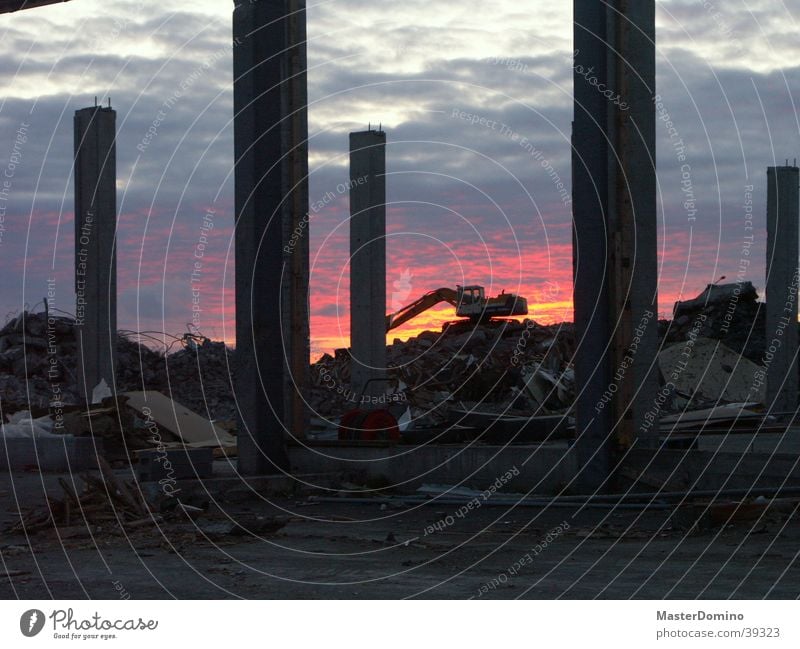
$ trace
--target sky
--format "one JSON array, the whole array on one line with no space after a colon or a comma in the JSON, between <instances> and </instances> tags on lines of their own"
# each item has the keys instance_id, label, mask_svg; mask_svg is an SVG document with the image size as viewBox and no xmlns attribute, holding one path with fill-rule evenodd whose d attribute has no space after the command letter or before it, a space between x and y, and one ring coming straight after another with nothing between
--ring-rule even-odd
<instances>
[{"instance_id":1,"label":"sky","mask_svg":"<svg viewBox=\"0 0 800 649\"><path fill-rule=\"evenodd\" d=\"M451 3L326 0L308 3L310 200L328 203L310 214L312 355L347 345L349 326L348 207L348 133L381 123L388 136L387 303L391 312L438 287L482 283L490 295L513 291L528 298L532 318L543 323L572 320L572 271L570 181L572 98L572 2L466 1ZM50 281L55 279L57 308L75 313L71 270L73 257L72 116L77 109L110 100L117 113L119 327L125 330L183 335L192 319L192 256L211 222L204 253L199 329L205 336L233 343L233 170L231 1L202 0L175 6L149 0L74 0L68 3L0 16L0 172L10 185L0 208L0 315L4 320L26 308L40 309ZM722 276L751 280L761 292L764 285L766 169L799 155L800 7L778 0L664 0L656 3L658 93L676 131L658 123L660 313L668 315L675 300L692 297ZM451 308L439 307L388 335L402 339L456 318ZM744 247L752 263L738 276ZM678 159L677 140L684 144L686 160ZM753 241L745 224L753 216Z\"/></svg>"}]
</instances>

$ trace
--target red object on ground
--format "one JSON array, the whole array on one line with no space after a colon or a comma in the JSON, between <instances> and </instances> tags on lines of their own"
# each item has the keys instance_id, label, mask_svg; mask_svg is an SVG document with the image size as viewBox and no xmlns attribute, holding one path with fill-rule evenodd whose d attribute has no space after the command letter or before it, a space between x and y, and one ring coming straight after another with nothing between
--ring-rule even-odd
<instances>
[{"instance_id":1,"label":"red object on ground","mask_svg":"<svg viewBox=\"0 0 800 649\"><path fill-rule=\"evenodd\" d=\"M400 439L400 433L397 420L388 410L375 410L371 411L357 409L346 412L341 418L339 430L339 441L395 441Z\"/></svg>"}]
</instances>

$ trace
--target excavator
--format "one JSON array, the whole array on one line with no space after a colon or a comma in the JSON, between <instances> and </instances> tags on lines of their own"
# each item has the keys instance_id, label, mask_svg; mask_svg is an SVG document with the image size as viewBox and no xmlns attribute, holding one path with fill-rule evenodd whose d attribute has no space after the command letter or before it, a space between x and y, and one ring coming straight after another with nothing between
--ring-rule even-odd
<instances>
[{"instance_id":1,"label":"excavator","mask_svg":"<svg viewBox=\"0 0 800 649\"><path fill-rule=\"evenodd\" d=\"M528 315L528 307L526 298L510 293L503 292L494 298L486 298L484 287L473 284L473 286L458 286L454 289L446 287L430 291L417 300L394 313L386 316L386 332L398 327L441 302L447 302L456 308L456 314L469 320L459 321L474 324L485 322L497 317ZM401 436L395 416L386 409L373 410L358 408L347 412L342 416L339 429L339 439L343 441L355 441L397 440Z\"/></svg>"},{"instance_id":2,"label":"excavator","mask_svg":"<svg viewBox=\"0 0 800 649\"><path fill-rule=\"evenodd\" d=\"M485 322L497 317L524 316L528 314L528 307L526 298L510 293L503 292L498 296L490 298L485 297L484 287L476 285L470 286L457 286L455 290L447 287L437 289L427 293L417 300L394 313L386 316L386 332L391 331L431 308L442 302L446 302L455 307L457 316L467 318L473 323Z\"/></svg>"}]
</instances>

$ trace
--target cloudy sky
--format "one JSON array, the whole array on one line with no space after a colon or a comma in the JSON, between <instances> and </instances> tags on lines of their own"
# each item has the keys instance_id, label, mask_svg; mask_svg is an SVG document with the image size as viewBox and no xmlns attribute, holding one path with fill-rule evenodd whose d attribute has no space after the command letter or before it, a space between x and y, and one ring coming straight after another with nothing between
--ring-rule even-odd
<instances>
[{"instance_id":1,"label":"cloudy sky","mask_svg":"<svg viewBox=\"0 0 800 649\"><path fill-rule=\"evenodd\" d=\"M347 179L347 133L381 122L388 135L388 304L396 308L439 286L480 283L492 294L505 290L528 296L533 317L542 322L571 320L571 212L553 174L569 187L572 98L571 2L465 1L454 3L322 0L308 3L311 201L332 192L336 198L311 218L313 348L318 352L345 344L348 334L348 197L336 188ZM208 337L233 341L232 286L233 163L230 22L232 1L201 0L176 6L150 0L74 0L67 4L0 16L0 173L11 172L7 201L0 203L0 315L4 318L43 300L49 278L56 278L58 309L74 312L71 273L73 244L72 117L75 110L109 98L118 113L119 328L183 334L191 320L191 261L208 210L214 210L213 229L204 259L201 328ZM777 0L666 0L658 2L658 90L686 148L698 210L693 222L684 203L681 167L666 128L659 124L660 300L663 314L679 296L692 297L722 275L735 278L742 253L749 185L756 227L751 266L745 278L764 286L766 167L799 155L800 7ZM453 318L453 312L440 308L399 331L403 337ZM159 117L164 103L183 86L186 91ZM155 119L158 134L137 150Z\"/></svg>"}]
</instances>

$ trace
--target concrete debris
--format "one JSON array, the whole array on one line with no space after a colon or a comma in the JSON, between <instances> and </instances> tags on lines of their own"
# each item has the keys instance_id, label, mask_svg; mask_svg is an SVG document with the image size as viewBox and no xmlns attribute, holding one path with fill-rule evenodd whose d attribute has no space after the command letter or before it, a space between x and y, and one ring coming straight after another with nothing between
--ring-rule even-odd
<instances>
[{"instance_id":1,"label":"concrete debris","mask_svg":"<svg viewBox=\"0 0 800 649\"><path fill-rule=\"evenodd\" d=\"M312 367L312 390L310 403L318 416L334 424L342 414L354 408L368 406L388 408L400 403L398 417L410 406L412 428L434 427L447 423L453 408L474 408L479 405L482 411L496 407L508 414L523 414L560 412L571 406L574 378L569 364L576 348L572 324L542 326L531 320L521 321L502 321L479 325L460 323L445 327L441 333L426 331L404 342L397 339L387 347L390 387L385 395L366 404L350 388L350 361L348 349L340 349L332 356L326 353Z\"/></svg>"},{"instance_id":2,"label":"concrete debris","mask_svg":"<svg viewBox=\"0 0 800 649\"><path fill-rule=\"evenodd\" d=\"M21 410L46 411L54 400L59 400L65 406L80 405L77 375L76 342L73 318L25 312L10 320L0 331L0 392L3 396L3 413L12 413ZM116 392L154 390L166 394L201 416L222 423L235 422L236 410L232 387L233 354L223 343L189 337L173 341L182 343L182 348L173 353L159 353L120 334L117 340ZM164 340L154 337L160 344Z\"/></svg>"},{"instance_id":3,"label":"concrete debris","mask_svg":"<svg viewBox=\"0 0 800 649\"><path fill-rule=\"evenodd\" d=\"M685 341L698 337L720 340L729 348L754 363L763 364L765 345L766 312L764 303L758 302L758 293L750 281L732 284L710 285L696 298L675 304L672 322L661 321L660 336L666 344Z\"/></svg>"},{"instance_id":4,"label":"concrete debris","mask_svg":"<svg viewBox=\"0 0 800 649\"><path fill-rule=\"evenodd\" d=\"M30 458L25 464L40 464L54 453L55 460L42 466L41 470L54 470L48 464L65 465L64 449L69 449L68 457L75 455L70 451L80 442L80 448L88 448L87 458L94 458L96 448L102 444L103 452L110 461L127 463L141 451L156 450L160 458L167 456L171 449L182 450L184 454L192 450L220 451L225 455L236 454L236 439L231 434L213 423L190 411L180 404L157 392L132 392L122 394L116 399L110 398L88 410L77 407L64 408L55 418L48 416L33 419L28 411L21 411L10 416L10 422L2 424L2 435L7 446L14 448L14 458ZM20 446L17 442L28 442L28 446ZM87 467L75 465L75 470Z\"/></svg>"},{"instance_id":5,"label":"concrete debris","mask_svg":"<svg viewBox=\"0 0 800 649\"><path fill-rule=\"evenodd\" d=\"M712 403L725 402L764 402L765 394L764 382L756 380L761 370L759 366L738 354L717 340L705 338L697 338L691 341L670 346L659 354L659 366L665 382L671 382L677 391L690 398L693 404L703 401Z\"/></svg>"},{"instance_id":6,"label":"concrete debris","mask_svg":"<svg viewBox=\"0 0 800 649\"><path fill-rule=\"evenodd\" d=\"M508 320L475 325L468 322L449 323L441 332L426 331L406 341L395 340L386 350L389 382L384 392L365 400L351 389L351 355L346 348L324 355L312 365L312 386L307 400L312 411L312 430L334 430L343 414L357 408L386 409L403 422L404 433L432 429L451 424L465 413L529 419L571 414L575 391L573 361L576 345L572 324L542 326L532 320ZM708 286L697 298L675 304L674 320L659 323L663 350L659 359L664 384L685 360L684 351L691 344L689 361L674 382L677 390L664 407L665 415L687 407L695 409L726 402L763 401L763 386L751 393L752 377L764 362L764 306L751 282ZM89 412L71 413L69 407L79 404L76 371L74 320L26 312L10 320L0 331L0 390L5 414L25 410L36 420L47 413L56 393L65 409L65 433L86 435L87 429L111 442L110 455L123 451L118 432L121 425L132 450L151 447L140 408L136 417L115 410L118 404L95 405ZM163 409L171 423L158 415L165 442L233 448L235 440L224 431L234 428L237 415L233 387L236 354L222 343L188 335L174 341L182 346L175 353L159 353L120 334L117 343L116 394L161 392L200 417L190 423L186 412L170 414L171 405ZM535 437L546 430L537 423Z\"/></svg>"},{"instance_id":7,"label":"concrete debris","mask_svg":"<svg viewBox=\"0 0 800 649\"><path fill-rule=\"evenodd\" d=\"M196 448L231 447L236 446L236 440L230 433L173 400L158 392L152 391L144 392L126 392L122 396L126 398L126 405L134 410L148 422L154 422L160 430L166 430L188 445Z\"/></svg>"},{"instance_id":8,"label":"concrete debris","mask_svg":"<svg viewBox=\"0 0 800 649\"><path fill-rule=\"evenodd\" d=\"M21 411L13 414L9 417L10 421L7 423L0 422L0 437L7 439L30 439L48 437L58 437L53 432L54 421L49 417L32 418L30 411Z\"/></svg>"},{"instance_id":9,"label":"concrete debris","mask_svg":"<svg viewBox=\"0 0 800 649\"><path fill-rule=\"evenodd\" d=\"M80 438L89 438L95 440L102 440L105 455L111 462L122 461L127 463L132 453L138 449L152 448L160 443L177 442L177 438L172 437L168 431L161 431L155 426L148 426L145 419L137 415L135 411L125 406L125 398L121 396L118 400L108 399L99 405L93 406L88 410L77 407L68 407L63 409L60 432Z\"/></svg>"},{"instance_id":10,"label":"concrete debris","mask_svg":"<svg viewBox=\"0 0 800 649\"><path fill-rule=\"evenodd\" d=\"M748 281L747 282L727 284L709 284L704 291L694 299L678 302L674 305L674 316L690 315L695 312L714 306L725 306L739 302L753 302L757 300L758 294L752 283Z\"/></svg>"},{"instance_id":11,"label":"concrete debris","mask_svg":"<svg viewBox=\"0 0 800 649\"><path fill-rule=\"evenodd\" d=\"M777 419L773 416L753 411L752 408L759 408L761 403L732 403L704 409L681 412L677 414L665 416L660 419L660 428L662 432L677 433L695 431L734 433L734 432L767 431L769 427L777 423Z\"/></svg>"}]
</instances>

